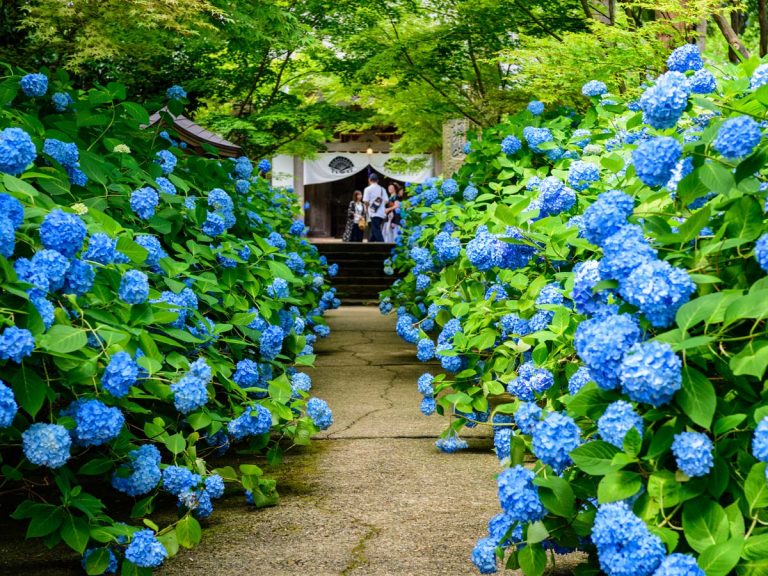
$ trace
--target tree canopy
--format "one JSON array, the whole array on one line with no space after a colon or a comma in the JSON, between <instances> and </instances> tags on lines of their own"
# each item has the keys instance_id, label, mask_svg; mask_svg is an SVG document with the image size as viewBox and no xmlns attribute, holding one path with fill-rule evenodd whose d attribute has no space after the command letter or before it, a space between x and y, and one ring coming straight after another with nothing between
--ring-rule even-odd
<instances>
[{"instance_id":1,"label":"tree canopy","mask_svg":"<svg viewBox=\"0 0 768 576\"><path fill-rule=\"evenodd\" d=\"M620 94L639 79L663 68L662 52L684 42L697 42L712 53L736 59L768 52L768 15L764 0L724 3L719 0L397 0L376 1L274 0L70 0L7 0L0 9L0 59L25 68L65 68L83 88L118 80L131 86L135 96L152 105L172 82L184 85L190 94L196 120L236 141L255 154L291 153L306 156L321 148L334 133L390 125L405 136L396 144L402 151L425 151L440 148L442 122L450 118L466 118L480 128L490 126L535 98L550 104L573 105L579 95L573 90L591 78L599 78Z\"/></svg>"}]
</instances>

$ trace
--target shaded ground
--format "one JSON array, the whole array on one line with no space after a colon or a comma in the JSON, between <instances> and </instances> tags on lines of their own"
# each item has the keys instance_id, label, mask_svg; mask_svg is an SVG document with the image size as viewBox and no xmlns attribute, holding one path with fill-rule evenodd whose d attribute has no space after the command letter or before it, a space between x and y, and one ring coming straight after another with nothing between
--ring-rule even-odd
<instances>
[{"instance_id":1,"label":"shaded ground","mask_svg":"<svg viewBox=\"0 0 768 576\"><path fill-rule=\"evenodd\" d=\"M382 575L433 576L476 574L468 558L476 539L484 533L487 520L499 511L493 478L499 469L485 428L467 436L471 449L455 455L440 454L433 442L446 421L420 415L415 380L425 369L395 334L392 318L383 318L374 307L346 307L329 315L333 336L317 344L317 368L311 371L314 393L328 401L334 411L335 425L319 436L310 448L290 451L283 466L267 472L277 478L282 501L278 507L259 510L247 509L240 495L232 494L219 501L198 548L184 551L156 573L172 576L257 574L261 576L377 576ZM0 575L68 576L81 573L71 565L50 561L56 557L25 545L23 559L11 552L24 535L3 530L0 524ZM569 564L567 557L559 561L559 574L570 574Z\"/></svg>"}]
</instances>

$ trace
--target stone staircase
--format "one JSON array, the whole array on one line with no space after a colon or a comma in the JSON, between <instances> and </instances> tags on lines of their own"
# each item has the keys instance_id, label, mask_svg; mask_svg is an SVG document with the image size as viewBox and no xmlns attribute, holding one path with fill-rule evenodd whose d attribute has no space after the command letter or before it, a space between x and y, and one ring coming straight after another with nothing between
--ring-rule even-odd
<instances>
[{"instance_id":1,"label":"stone staircase","mask_svg":"<svg viewBox=\"0 0 768 576\"><path fill-rule=\"evenodd\" d=\"M374 305L378 303L378 295L380 291L388 289L395 278L383 274L384 261L390 256L393 244L375 243L329 242L325 241L316 243L319 253L327 257L329 264L336 263L339 267L339 273L332 281L332 285L336 287L338 297L342 300L342 304L353 305Z\"/></svg>"}]
</instances>

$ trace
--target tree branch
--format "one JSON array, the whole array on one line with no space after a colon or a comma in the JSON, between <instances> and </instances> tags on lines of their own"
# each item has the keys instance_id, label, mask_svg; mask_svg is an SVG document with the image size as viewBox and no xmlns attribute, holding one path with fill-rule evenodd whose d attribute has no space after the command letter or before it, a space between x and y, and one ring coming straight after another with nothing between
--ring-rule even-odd
<instances>
[{"instance_id":1,"label":"tree branch","mask_svg":"<svg viewBox=\"0 0 768 576\"><path fill-rule=\"evenodd\" d=\"M518 0L514 0L516 5L522 10L547 34L559 41L562 42L563 38L553 31L546 26L543 21L530 11L530 9L525 6L525 3Z\"/></svg>"},{"instance_id":2,"label":"tree branch","mask_svg":"<svg viewBox=\"0 0 768 576\"><path fill-rule=\"evenodd\" d=\"M761 57L765 56L768 52L768 10L766 6L766 0L758 0L758 18L760 35L759 48L759 53Z\"/></svg>"},{"instance_id":3,"label":"tree branch","mask_svg":"<svg viewBox=\"0 0 768 576\"><path fill-rule=\"evenodd\" d=\"M742 57L746 59L750 57L749 52L742 42L726 17L720 13L715 13L712 16L721 32L732 50L739 53Z\"/></svg>"}]
</instances>

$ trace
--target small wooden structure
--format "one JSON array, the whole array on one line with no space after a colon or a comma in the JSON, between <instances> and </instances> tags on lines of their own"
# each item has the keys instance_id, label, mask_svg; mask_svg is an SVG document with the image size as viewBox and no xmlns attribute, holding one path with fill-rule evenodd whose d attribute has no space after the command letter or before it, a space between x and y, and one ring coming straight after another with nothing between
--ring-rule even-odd
<instances>
[{"instance_id":1,"label":"small wooden structure","mask_svg":"<svg viewBox=\"0 0 768 576\"><path fill-rule=\"evenodd\" d=\"M188 118L182 115L174 116L165 108L150 117L149 126L154 126L158 124L165 124L165 116L173 117L173 125L169 127L177 133L180 140L186 143L189 149L196 154L205 155L209 153L205 149L205 145L215 148L222 157L238 157L244 155L241 147L198 125Z\"/></svg>"}]
</instances>

